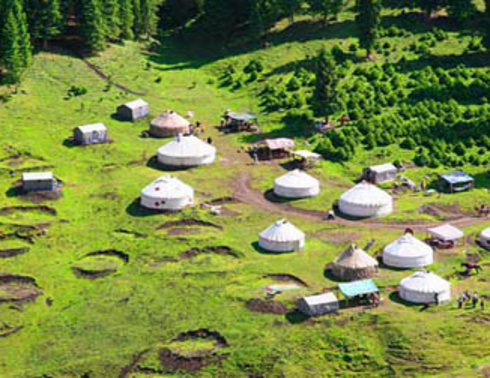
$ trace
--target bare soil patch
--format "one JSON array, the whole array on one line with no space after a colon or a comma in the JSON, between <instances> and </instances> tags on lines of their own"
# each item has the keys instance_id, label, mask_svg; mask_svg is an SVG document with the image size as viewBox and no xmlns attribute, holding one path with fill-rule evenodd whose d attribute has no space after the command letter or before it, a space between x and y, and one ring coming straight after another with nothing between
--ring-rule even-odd
<instances>
[{"instance_id":1,"label":"bare soil patch","mask_svg":"<svg viewBox=\"0 0 490 378\"><path fill-rule=\"evenodd\" d=\"M13 302L34 301L38 296L42 295L42 291L39 288L34 278L26 276L5 273L0 275L0 303L5 302Z\"/></svg>"},{"instance_id":2,"label":"bare soil patch","mask_svg":"<svg viewBox=\"0 0 490 378\"><path fill-rule=\"evenodd\" d=\"M200 249L198 248L192 248L180 254L180 259L191 259L196 257L201 254L215 254L229 256L236 258L240 258L241 254L238 252L227 246L218 246L216 247L208 247Z\"/></svg>"},{"instance_id":3,"label":"bare soil patch","mask_svg":"<svg viewBox=\"0 0 490 378\"><path fill-rule=\"evenodd\" d=\"M281 315L287 314L289 311L286 306L281 303L271 300L266 300L255 298L246 302L246 308L251 311L255 312L272 314Z\"/></svg>"},{"instance_id":4,"label":"bare soil patch","mask_svg":"<svg viewBox=\"0 0 490 378\"><path fill-rule=\"evenodd\" d=\"M117 260L121 260L124 264L128 263L130 258L128 254L117 250L106 250L102 251L96 251L88 254L78 263L72 266L72 270L77 277L88 279L99 279L108 276L117 272L120 264L118 264Z\"/></svg>"},{"instance_id":5,"label":"bare soil patch","mask_svg":"<svg viewBox=\"0 0 490 378\"><path fill-rule=\"evenodd\" d=\"M53 208L48 206L13 206L9 207L5 207L0 209L0 215L9 215L18 212L37 212L44 213L49 215L56 216L57 215L57 211Z\"/></svg>"},{"instance_id":6,"label":"bare soil patch","mask_svg":"<svg viewBox=\"0 0 490 378\"><path fill-rule=\"evenodd\" d=\"M450 204L428 203L430 204L425 204L420 207L418 211L422 214L426 214L432 216L445 220L449 220L458 219L469 214L462 211L459 204L455 203L456 204Z\"/></svg>"},{"instance_id":7,"label":"bare soil patch","mask_svg":"<svg viewBox=\"0 0 490 378\"><path fill-rule=\"evenodd\" d=\"M182 355L173 352L167 348L159 350L159 357L161 365L166 371L173 372L179 371L196 372L209 365L214 364L218 364L222 361L227 358L227 355L220 355L214 352L209 353L207 352L203 355Z\"/></svg>"},{"instance_id":8,"label":"bare soil patch","mask_svg":"<svg viewBox=\"0 0 490 378\"><path fill-rule=\"evenodd\" d=\"M236 198L231 196L228 197L222 197L211 200L205 204L208 204L206 205L217 206L231 204L237 204L241 202Z\"/></svg>"},{"instance_id":9,"label":"bare soil patch","mask_svg":"<svg viewBox=\"0 0 490 378\"><path fill-rule=\"evenodd\" d=\"M309 287L309 285L304 281L298 277L291 274L284 274L278 273L276 274L267 274L263 277L265 278L269 278L279 282L291 282L299 285L305 287Z\"/></svg>"},{"instance_id":10,"label":"bare soil patch","mask_svg":"<svg viewBox=\"0 0 490 378\"><path fill-rule=\"evenodd\" d=\"M171 236L175 236L191 234L197 234L201 233L201 230L196 228L173 228L167 231L167 235Z\"/></svg>"},{"instance_id":11,"label":"bare soil patch","mask_svg":"<svg viewBox=\"0 0 490 378\"><path fill-rule=\"evenodd\" d=\"M211 222L195 219L182 219L184 220L169 221L162 224L156 229L160 230L169 229L169 228L190 227L197 226L202 227L206 227L218 229L223 229L223 227L219 225L215 224Z\"/></svg>"},{"instance_id":12,"label":"bare soil patch","mask_svg":"<svg viewBox=\"0 0 490 378\"><path fill-rule=\"evenodd\" d=\"M0 258L9 258L17 256L29 252L30 248L26 247L24 248L18 248L4 249L0 250Z\"/></svg>"}]
</instances>

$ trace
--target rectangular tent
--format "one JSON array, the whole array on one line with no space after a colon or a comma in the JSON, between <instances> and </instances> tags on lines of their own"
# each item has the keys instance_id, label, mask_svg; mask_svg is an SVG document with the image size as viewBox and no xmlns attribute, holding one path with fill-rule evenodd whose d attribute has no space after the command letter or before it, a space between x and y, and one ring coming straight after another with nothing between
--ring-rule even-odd
<instances>
[{"instance_id":1,"label":"rectangular tent","mask_svg":"<svg viewBox=\"0 0 490 378\"><path fill-rule=\"evenodd\" d=\"M377 184L392 181L396 179L398 172L397 167L390 163L378 165L366 168L363 174L363 178L372 183Z\"/></svg>"},{"instance_id":2,"label":"rectangular tent","mask_svg":"<svg viewBox=\"0 0 490 378\"><path fill-rule=\"evenodd\" d=\"M472 189L474 185L474 178L461 171L456 171L451 173L444 173L440 175L442 190L448 191L452 193L464 191Z\"/></svg>"},{"instance_id":3,"label":"rectangular tent","mask_svg":"<svg viewBox=\"0 0 490 378\"><path fill-rule=\"evenodd\" d=\"M295 143L292 139L286 138L276 138L274 139L265 139L260 141L256 143L255 148L258 156L260 160L280 159L291 155L289 149L295 147Z\"/></svg>"},{"instance_id":4,"label":"rectangular tent","mask_svg":"<svg viewBox=\"0 0 490 378\"><path fill-rule=\"evenodd\" d=\"M435 238L445 242L454 242L459 239L464 237L464 233L457 228L448 224L447 224L433 228L427 230L429 234Z\"/></svg>"},{"instance_id":5,"label":"rectangular tent","mask_svg":"<svg viewBox=\"0 0 490 378\"><path fill-rule=\"evenodd\" d=\"M339 302L335 294L330 292L322 294L305 297L300 299L297 304L299 310L305 314L309 316L316 316L323 315L328 313L335 312L339 310Z\"/></svg>"},{"instance_id":6,"label":"rectangular tent","mask_svg":"<svg viewBox=\"0 0 490 378\"><path fill-rule=\"evenodd\" d=\"M78 127L74 129L74 138L77 143L81 145L86 145L104 143L108 142L108 134L106 126L102 123L95 123L97 124L92 124Z\"/></svg>"},{"instance_id":7,"label":"rectangular tent","mask_svg":"<svg viewBox=\"0 0 490 378\"><path fill-rule=\"evenodd\" d=\"M32 173L22 173L22 186L24 190L28 192L31 191L50 191L54 190L57 186L57 182L52 172L34 172Z\"/></svg>"},{"instance_id":8,"label":"rectangular tent","mask_svg":"<svg viewBox=\"0 0 490 378\"><path fill-rule=\"evenodd\" d=\"M223 126L232 132L251 131L254 127L254 123L256 123L257 118L255 114L251 113L237 113L230 111L226 111L224 117L224 122Z\"/></svg>"},{"instance_id":9,"label":"rectangular tent","mask_svg":"<svg viewBox=\"0 0 490 378\"><path fill-rule=\"evenodd\" d=\"M122 105L117 108L117 114L121 119L125 120L132 121L149 116L150 112L150 108L148 103L142 99L138 99L131 102Z\"/></svg>"}]
</instances>

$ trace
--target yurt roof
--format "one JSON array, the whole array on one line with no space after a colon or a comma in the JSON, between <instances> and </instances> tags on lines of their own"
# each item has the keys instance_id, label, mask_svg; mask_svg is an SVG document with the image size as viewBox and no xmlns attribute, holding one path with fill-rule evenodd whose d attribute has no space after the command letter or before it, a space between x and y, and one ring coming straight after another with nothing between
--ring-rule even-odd
<instances>
[{"instance_id":1,"label":"yurt roof","mask_svg":"<svg viewBox=\"0 0 490 378\"><path fill-rule=\"evenodd\" d=\"M216 148L203 141L192 135L188 136L179 135L172 141L166 144L159 149L158 153L166 156L179 157L192 157L207 156L216 153Z\"/></svg>"},{"instance_id":2,"label":"yurt roof","mask_svg":"<svg viewBox=\"0 0 490 378\"><path fill-rule=\"evenodd\" d=\"M346 202L357 205L364 206L382 206L392 201L391 196L386 192L374 185L364 182L362 182L346 192L340 197L340 200Z\"/></svg>"},{"instance_id":3,"label":"yurt roof","mask_svg":"<svg viewBox=\"0 0 490 378\"><path fill-rule=\"evenodd\" d=\"M427 271L419 271L414 273L410 276L401 280L400 285L404 288L408 290L425 293L435 293L440 292L446 290L450 287L450 283L437 275L431 272Z\"/></svg>"},{"instance_id":4,"label":"yurt roof","mask_svg":"<svg viewBox=\"0 0 490 378\"><path fill-rule=\"evenodd\" d=\"M181 198L193 194L193 189L189 186L178 179L172 176L162 176L154 181L149 185L143 189L142 194L144 196L154 198L170 199L175 198Z\"/></svg>"},{"instance_id":5,"label":"yurt roof","mask_svg":"<svg viewBox=\"0 0 490 378\"><path fill-rule=\"evenodd\" d=\"M138 108L148 106L148 103L145 101L141 99L137 99L137 100L132 101L125 104L123 105L126 107L133 110Z\"/></svg>"},{"instance_id":6,"label":"yurt roof","mask_svg":"<svg viewBox=\"0 0 490 378\"><path fill-rule=\"evenodd\" d=\"M90 133L96 131L105 131L107 130L106 126L102 123L94 123L96 124L92 124L81 126L79 126L78 129L83 133Z\"/></svg>"},{"instance_id":7,"label":"yurt roof","mask_svg":"<svg viewBox=\"0 0 490 378\"><path fill-rule=\"evenodd\" d=\"M490 227L486 229L481 232L481 237L485 238L486 239L490 239Z\"/></svg>"},{"instance_id":8,"label":"yurt roof","mask_svg":"<svg viewBox=\"0 0 490 378\"><path fill-rule=\"evenodd\" d=\"M175 129L188 127L191 123L189 121L174 111L168 110L160 115L151 122L154 126L170 129L175 128Z\"/></svg>"},{"instance_id":9,"label":"yurt roof","mask_svg":"<svg viewBox=\"0 0 490 378\"><path fill-rule=\"evenodd\" d=\"M398 239L385 247L384 252L388 254L393 255L405 257L415 257L424 256L433 253L432 248L427 244L414 237L411 233L407 233Z\"/></svg>"},{"instance_id":10,"label":"yurt roof","mask_svg":"<svg viewBox=\"0 0 490 378\"><path fill-rule=\"evenodd\" d=\"M284 219L276 222L261 233L260 237L269 241L276 242L285 242L301 240L305 237L305 234L291 223Z\"/></svg>"},{"instance_id":11,"label":"yurt roof","mask_svg":"<svg viewBox=\"0 0 490 378\"><path fill-rule=\"evenodd\" d=\"M351 269L363 269L378 266L378 261L372 257L363 250L359 248L354 244L351 244L334 262L334 264L340 266Z\"/></svg>"},{"instance_id":12,"label":"yurt roof","mask_svg":"<svg viewBox=\"0 0 490 378\"><path fill-rule=\"evenodd\" d=\"M308 174L300 170L293 170L275 180L275 184L283 187L294 188L308 188L319 185L319 181L315 178Z\"/></svg>"}]
</instances>

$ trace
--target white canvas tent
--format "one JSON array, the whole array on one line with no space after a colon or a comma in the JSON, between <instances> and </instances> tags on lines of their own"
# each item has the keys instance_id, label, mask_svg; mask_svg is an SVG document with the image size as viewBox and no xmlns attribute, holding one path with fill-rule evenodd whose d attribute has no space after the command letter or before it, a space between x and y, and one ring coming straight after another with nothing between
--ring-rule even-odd
<instances>
[{"instance_id":1,"label":"white canvas tent","mask_svg":"<svg viewBox=\"0 0 490 378\"><path fill-rule=\"evenodd\" d=\"M381 183L392 181L396 179L398 172L397 167L390 163L386 163L388 164L383 164L370 167L365 169L364 176L368 181L376 184Z\"/></svg>"},{"instance_id":2,"label":"white canvas tent","mask_svg":"<svg viewBox=\"0 0 490 378\"><path fill-rule=\"evenodd\" d=\"M273 252L288 252L297 251L303 249L305 245L305 234L288 221L283 219L276 222L265 230L259 234L259 245L262 249Z\"/></svg>"},{"instance_id":3,"label":"white canvas tent","mask_svg":"<svg viewBox=\"0 0 490 378\"><path fill-rule=\"evenodd\" d=\"M122 105L117 108L117 112L120 117L125 120L134 121L138 119L143 118L149 115L150 111L149 104L145 101L141 99L138 99L133 101L126 103Z\"/></svg>"},{"instance_id":4,"label":"white canvas tent","mask_svg":"<svg viewBox=\"0 0 490 378\"><path fill-rule=\"evenodd\" d=\"M338 203L340 212L347 215L360 218L382 216L390 214L393 210L393 198L387 193L374 185L364 182L362 182L343 194L340 198Z\"/></svg>"},{"instance_id":5,"label":"white canvas tent","mask_svg":"<svg viewBox=\"0 0 490 378\"><path fill-rule=\"evenodd\" d=\"M189 186L173 176L162 176L143 189L141 196L141 205L146 208L157 210L180 210L192 204L194 200L194 190Z\"/></svg>"},{"instance_id":6,"label":"white canvas tent","mask_svg":"<svg viewBox=\"0 0 490 378\"><path fill-rule=\"evenodd\" d=\"M446 242L454 242L464 237L464 232L453 226L448 224L444 224L444 225L429 229L428 228L428 233L437 239Z\"/></svg>"},{"instance_id":7,"label":"white canvas tent","mask_svg":"<svg viewBox=\"0 0 490 378\"><path fill-rule=\"evenodd\" d=\"M330 292L317 295L310 296L302 298L297 302L297 306L300 311L309 316L320 316L329 313L335 312L339 310L339 302L335 294Z\"/></svg>"},{"instance_id":8,"label":"white canvas tent","mask_svg":"<svg viewBox=\"0 0 490 378\"><path fill-rule=\"evenodd\" d=\"M294 170L276 179L274 185L274 192L277 196L287 198L300 198L313 197L318 195L320 191L320 184L317 179L300 170Z\"/></svg>"},{"instance_id":9,"label":"white canvas tent","mask_svg":"<svg viewBox=\"0 0 490 378\"><path fill-rule=\"evenodd\" d=\"M480 245L485 248L486 248L490 249L490 228L486 228L488 229L483 230L480 235L479 238Z\"/></svg>"},{"instance_id":10,"label":"white canvas tent","mask_svg":"<svg viewBox=\"0 0 490 378\"><path fill-rule=\"evenodd\" d=\"M161 147L158 152L158 162L166 166L183 167L189 167L205 165L210 165L215 161L216 155L216 148L192 135L188 136L178 135L174 140Z\"/></svg>"},{"instance_id":11,"label":"white canvas tent","mask_svg":"<svg viewBox=\"0 0 490 378\"><path fill-rule=\"evenodd\" d=\"M384 248L383 255L383 263L388 266L398 268L414 268L427 266L433 264L433 250L430 246L416 238L409 232Z\"/></svg>"},{"instance_id":12,"label":"white canvas tent","mask_svg":"<svg viewBox=\"0 0 490 378\"><path fill-rule=\"evenodd\" d=\"M428 304L436 302L436 296L439 303L449 301L451 297L451 286L449 282L431 272L425 271L419 271L400 281L399 294L401 298L409 302L421 304Z\"/></svg>"},{"instance_id":13,"label":"white canvas tent","mask_svg":"<svg viewBox=\"0 0 490 378\"><path fill-rule=\"evenodd\" d=\"M75 140L78 144L82 145L86 145L104 143L108 142L108 132L106 126L102 123L96 123L77 127L73 131Z\"/></svg>"}]
</instances>

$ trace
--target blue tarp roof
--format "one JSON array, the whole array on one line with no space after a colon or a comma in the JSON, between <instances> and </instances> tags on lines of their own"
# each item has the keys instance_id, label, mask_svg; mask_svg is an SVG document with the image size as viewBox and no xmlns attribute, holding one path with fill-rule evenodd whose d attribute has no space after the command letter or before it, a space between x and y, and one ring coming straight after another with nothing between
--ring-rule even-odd
<instances>
[{"instance_id":1,"label":"blue tarp roof","mask_svg":"<svg viewBox=\"0 0 490 378\"><path fill-rule=\"evenodd\" d=\"M367 294L375 293L379 291L378 287L376 285L373 280L369 279L368 280L364 280L352 282L351 283L339 284L339 288L343 295L349 298L351 298L362 295Z\"/></svg>"},{"instance_id":2,"label":"blue tarp roof","mask_svg":"<svg viewBox=\"0 0 490 378\"><path fill-rule=\"evenodd\" d=\"M256 119L256 117L254 114L250 113L230 113L229 116L231 118L238 121L251 121Z\"/></svg>"},{"instance_id":3,"label":"blue tarp roof","mask_svg":"<svg viewBox=\"0 0 490 378\"><path fill-rule=\"evenodd\" d=\"M454 171L456 172L440 174L442 179L443 179L450 184L455 185L453 184L458 184L467 183L475 180L472 177L461 171Z\"/></svg>"}]
</instances>

